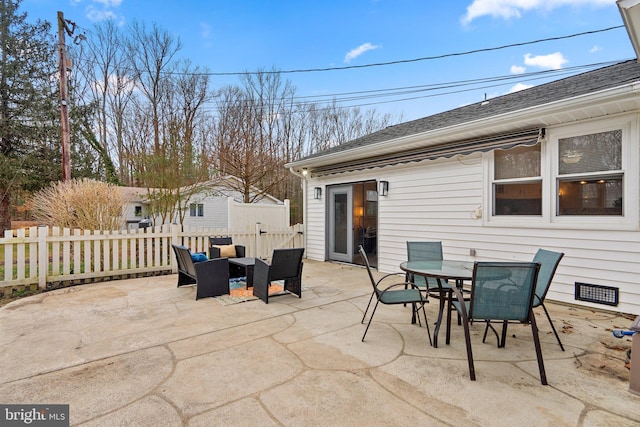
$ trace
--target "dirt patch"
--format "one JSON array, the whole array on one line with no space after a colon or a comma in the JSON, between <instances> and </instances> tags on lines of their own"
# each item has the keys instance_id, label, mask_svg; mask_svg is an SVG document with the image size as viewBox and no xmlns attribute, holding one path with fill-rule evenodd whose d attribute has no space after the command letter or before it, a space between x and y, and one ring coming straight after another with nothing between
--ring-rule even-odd
<instances>
[{"instance_id":1,"label":"dirt patch","mask_svg":"<svg viewBox=\"0 0 640 427\"><path fill-rule=\"evenodd\" d=\"M613 377L625 382L629 381L630 373L626 360L626 349L615 355L601 354L587 354L576 358L576 364L579 369L586 369L592 372L596 375L600 375L608 377Z\"/></svg>"},{"instance_id":2,"label":"dirt patch","mask_svg":"<svg viewBox=\"0 0 640 427\"><path fill-rule=\"evenodd\" d=\"M35 289L27 288L22 289L8 288L3 288L0 296L0 307L1 307L9 303L23 298L41 293L43 291L38 289L36 285Z\"/></svg>"}]
</instances>

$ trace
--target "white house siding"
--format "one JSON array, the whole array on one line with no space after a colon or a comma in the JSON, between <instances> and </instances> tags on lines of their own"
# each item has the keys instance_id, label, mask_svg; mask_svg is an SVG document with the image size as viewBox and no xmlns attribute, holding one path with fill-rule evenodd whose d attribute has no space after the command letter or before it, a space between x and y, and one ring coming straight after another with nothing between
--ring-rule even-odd
<instances>
[{"instance_id":1,"label":"white house siding","mask_svg":"<svg viewBox=\"0 0 640 427\"><path fill-rule=\"evenodd\" d=\"M289 200L279 204L271 198L266 198L256 203L248 204L241 203L236 200L241 200L240 194L236 192L235 196L205 196L197 195L192 197L189 204L203 204L204 217L190 216L190 210L188 206L183 223L185 226L237 230L254 230L256 222L261 222L265 227L280 228L289 227Z\"/></svg>"},{"instance_id":2,"label":"white house siding","mask_svg":"<svg viewBox=\"0 0 640 427\"><path fill-rule=\"evenodd\" d=\"M227 198L223 196L213 196L203 197L196 195L191 198L189 204L195 203L196 204L202 203L204 208L204 217L190 216L190 210L188 205L184 218L183 225L191 227L224 228L228 228Z\"/></svg>"},{"instance_id":3,"label":"white house siding","mask_svg":"<svg viewBox=\"0 0 640 427\"><path fill-rule=\"evenodd\" d=\"M122 218L122 227L125 229L131 229L138 228L138 222L144 218L148 218L149 216L147 209L148 204L145 200L146 196L146 189L134 187L117 187L121 194L124 202ZM141 215L135 216L136 207L140 207Z\"/></svg>"},{"instance_id":4,"label":"white house siding","mask_svg":"<svg viewBox=\"0 0 640 427\"><path fill-rule=\"evenodd\" d=\"M326 185L346 183L374 179L389 181L389 196L379 197L378 250L378 269L384 273L399 271L399 264L406 259L406 240L442 240L445 258L475 261L503 260L530 261L539 248L563 252L565 255L559 266L547 297L552 300L640 315L640 232L636 225L635 230L612 230L576 229L540 224L530 228L525 225L501 226L492 223L488 226L484 218L474 218L474 211L484 203L485 178L483 171L490 155L477 153L472 155L340 174L308 180L307 253L308 258L325 260L324 216ZM575 281L620 288L620 304L614 307L574 300ZM314 186L323 186L323 200L312 200ZM626 184L636 188L640 186L637 179ZM475 249L476 256L470 256L470 249ZM636 189L635 197L640 197Z\"/></svg>"},{"instance_id":5,"label":"white house siding","mask_svg":"<svg viewBox=\"0 0 640 427\"><path fill-rule=\"evenodd\" d=\"M135 216L135 210L136 206L140 206L142 209L143 203L129 202L124 205L123 212L123 222L122 227L126 229L134 228L138 228L138 223L144 216L144 211L142 216Z\"/></svg>"},{"instance_id":6,"label":"white house siding","mask_svg":"<svg viewBox=\"0 0 640 427\"><path fill-rule=\"evenodd\" d=\"M305 256L310 259L325 261L325 256L326 239L325 232L326 225L325 216L325 206L327 195L327 191L325 185L330 185L341 182L334 179L328 179L312 185L314 181L310 179L306 193L306 208L307 212L304 220L305 222L306 243ZM320 200L313 199L314 194L313 190L314 186L318 186L322 187L322 196Z\"/></svg>"}]
</instances>

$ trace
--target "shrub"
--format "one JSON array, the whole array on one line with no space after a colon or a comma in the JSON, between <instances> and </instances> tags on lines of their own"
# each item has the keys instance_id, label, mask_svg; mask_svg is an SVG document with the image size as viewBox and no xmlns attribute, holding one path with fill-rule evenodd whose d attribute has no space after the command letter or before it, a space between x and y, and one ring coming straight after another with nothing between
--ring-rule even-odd
<instances>
[{"instance_id":1,"label":"shrub","mask_svg":"<svg viewBox=\"0 0 640 427\"><path fill-rule=\"evenodd\" d=\"M41 224L66 228L77 228L91 230L113 230L120 229L123 223L123 215L124 199L117 186L93 180L84 178L82 179L75 179L65 182L57 182L35 194L33 198L33 216Z\"/></svg>"}]
</instances>

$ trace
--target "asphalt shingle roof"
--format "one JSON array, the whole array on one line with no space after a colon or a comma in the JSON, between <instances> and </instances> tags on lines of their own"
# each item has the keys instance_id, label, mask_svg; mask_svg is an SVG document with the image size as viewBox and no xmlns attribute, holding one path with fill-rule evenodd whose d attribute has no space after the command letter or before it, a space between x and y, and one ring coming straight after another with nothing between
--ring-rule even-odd
<instances>
[{"instance_id":1,"label":"asphalt shingle roof","mask_svg":"<svg viewBox=\"0 0 640 427\"><path fill-rule=\"evenodd\" d=\"M422 118L392 126L306 157L308 159L380 142L388 141L403 137L456 125L497 115L514 112L528 108L542 105L624 85L631 82L640 80L640 63L636 60L629 60L619 63L544 84L513 93L489 99L488 103L479 102Z\"/></svg>"}]
</instances>

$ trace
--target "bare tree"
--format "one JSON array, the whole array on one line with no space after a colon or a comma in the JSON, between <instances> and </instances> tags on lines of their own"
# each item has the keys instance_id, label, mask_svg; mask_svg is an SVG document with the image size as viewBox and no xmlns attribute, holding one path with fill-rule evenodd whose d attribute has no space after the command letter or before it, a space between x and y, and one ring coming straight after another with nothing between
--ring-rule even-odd
<instances>
[{"instance_id":1,"label":"bare tree","mask_svg":"<svg viewBox=\"0 0 640 427\"><path fill-rule=\"evenodd\" d=\"M173 84L173 89L166 96L172 100L169 104L172 110L169 114L178 118L177 122L181 126L177 129L183 142L186 146L187 151L191 152L195 147L196 143L204 144L204 141L198 141L198 128L205 122L204 113L204 106L212 99L212 95L209 89L209 79L206 74L206 70L202 71L198 67L192 68L190 61L185 61L179 71L178 75Z\"/></svg>"},{"instance_id":2,"label":"bare tree","mask_svg":"<svg viewBox=\"0 0 640 427\"><path fill-rule=\"evenodd\" d=\"M96 26L92 36L80 45L81 50L77 56L78 66L73 78L75 98L79 99L72 112L81 108L87 113L74 121L85 140L98 154L104 167L107 181L115 183L128 182L128 176L121 174L127 168L120 167L120 174L116 170L116 164L121 165L123 161L122 138L122 113L133 91L133 82L130 76L126 76L128 68L124 61L123 36L118 26L112 21L105 21ZM117 159L114 163L112 155Z\"/></svg>"},{"instance_id":3,"label":"bare tree","mask_svg":"<svg viewBox=\"0 0 640 427\"><path fill-rule=\"evenodd\" d=\"M182 219L191 194L202 189L200 184L218 175L233 175L239 179L235 189L241 193L245 202L257 202L267 194L292 200L293 209L298 209L302 200L300 180L286 171L283 165L296 159L345 142L387 126L393 119L388 115L379 116L373 109L363 112L356 108L344 108L335 101L325 106L297 102L295 86L275 70L244 74L239 85L225 87L218 91L214 102L218 116L214 117L205 109L213 103L207 72L177 57L182 44L161 28L136 22L123 30L108 20L98 26L92 36L89 55L83 66L88 96L85 105L95 105L93 120L84 127L86 141L93 142L105 165L109 162L109 154L115 156L120 180L130 185L146 186L155 211L164 221Z\"/></svg>"},{"instance_id":4,"label":"bare tree","mask_svg":"<svg viewBox=\"0 0 640 427\"><path fill-rule=\"evenodd\" d=\"M161 137L160 132L161 122L160 111L162 99L166 92L163 87L175 66L172 60L181 48L181 43L179 39L175 39L166 31L154 24L149 31L144 23L134 22L130 28L130 37L127 43L127 49L129 61L135 72L137 85L150 105L154 135L154 144L153 148L154 152L161 152Z\"/></svg>"},{"instance_id":5,"label":"bare tree","mask_svg":"<svg viewBox=\"0 0 640 427\"><path fill-rule=\"evenodd\" d=\"M207 160L203 154L205 142L201 137L205 134L199 127L206 123L204 116L204 105L210 97L208 89L208 77L198 69L192 70L189 62L185 62L178 73L163 80L159 88L161 92L158 112L161 119L159 130L161 150L139 151L137 156L138 166L137 178L147 187L152 211L164 221L183 219L185 210L192 195L202 190L209 177ZM147 132L155 133L155 126L151 118L151 125ZM149 110L153 108L151 104L146 104Z\"/></svg>"},{"instance_id":6,"label":"bare tree","mask_svg":"<svg viewBox=\"0 0 640 427\"><path fill-rule=\"evenodd\" d=\"M106 21L102 24L97 26L97 35L99 46L94 46L94 53L93 57L100 72L96 77L97 94L100 101L101 129L100 135L104 144L117 152L117 160L120 167L119 172L120 182L131 183L130 163L125 146L124 134L125 124L125 115L135 89L135 83L134 74L127 62L125 36L113 21ZM102 55L98 52L102 50L106 51Z\"/></svg>"},{"instance_id":7,"label":"bare tree","mask_svg":"<svg viewBox=\"0 0 640 427\"><path fill-rule=\"evenodd\" d=\"M277 191L280 184L287 176L283 168L285 160L282 156L282 152L287 152L291 133L291 125L295 111L294 95L295 89L290 81L282 81L280 74L272 71L244 75L243 80L243 87L226 87L220 93L217 100L217 107L219 118L217 130L217 140L219 168L222 173L236 176L240 180L235 189L241 193L247 204L261 199L267 194L272 194Z\"/></svg>"},{"instance_id":8,"label":"bare tree","mask_svg":"<svg viewBox=\"0 0 640 427\"><path fill-rule=\"evenodd\" d=\"M307 155L349 142L360 137L378 131L398 121L390 114L379 115L375 109L369 109L363 113L358 107L343 107L334 100L329 104L324 105L312 104L306 104L306 110L308 126Z\"/></svg>"},{"instance_id":9,"label":"bare tree","mask_svg":"<svg viewBox=\"0 0 640 427\"><path fill-rule=\"evenodd\" d=\"M282 199L289 198L297 214L291 217L301 221L301 191L300 180L285 170L284 165L296 159L349 141L387 126L393 120L390 115L378 115L373 109L363 113L357 108L345 108L334 102L328 105L305 104L296 102L295 96L296 90L290 81L282 81L280 73L274 71L245 74L242 78L243 86L228 86L219 92L217 99L218 118L215 135L217 154L216 163L221 173L234 175L240 180L235 189L243 194L245 202L255 202L268 193Z\"/></svg>"}]
</instances>

